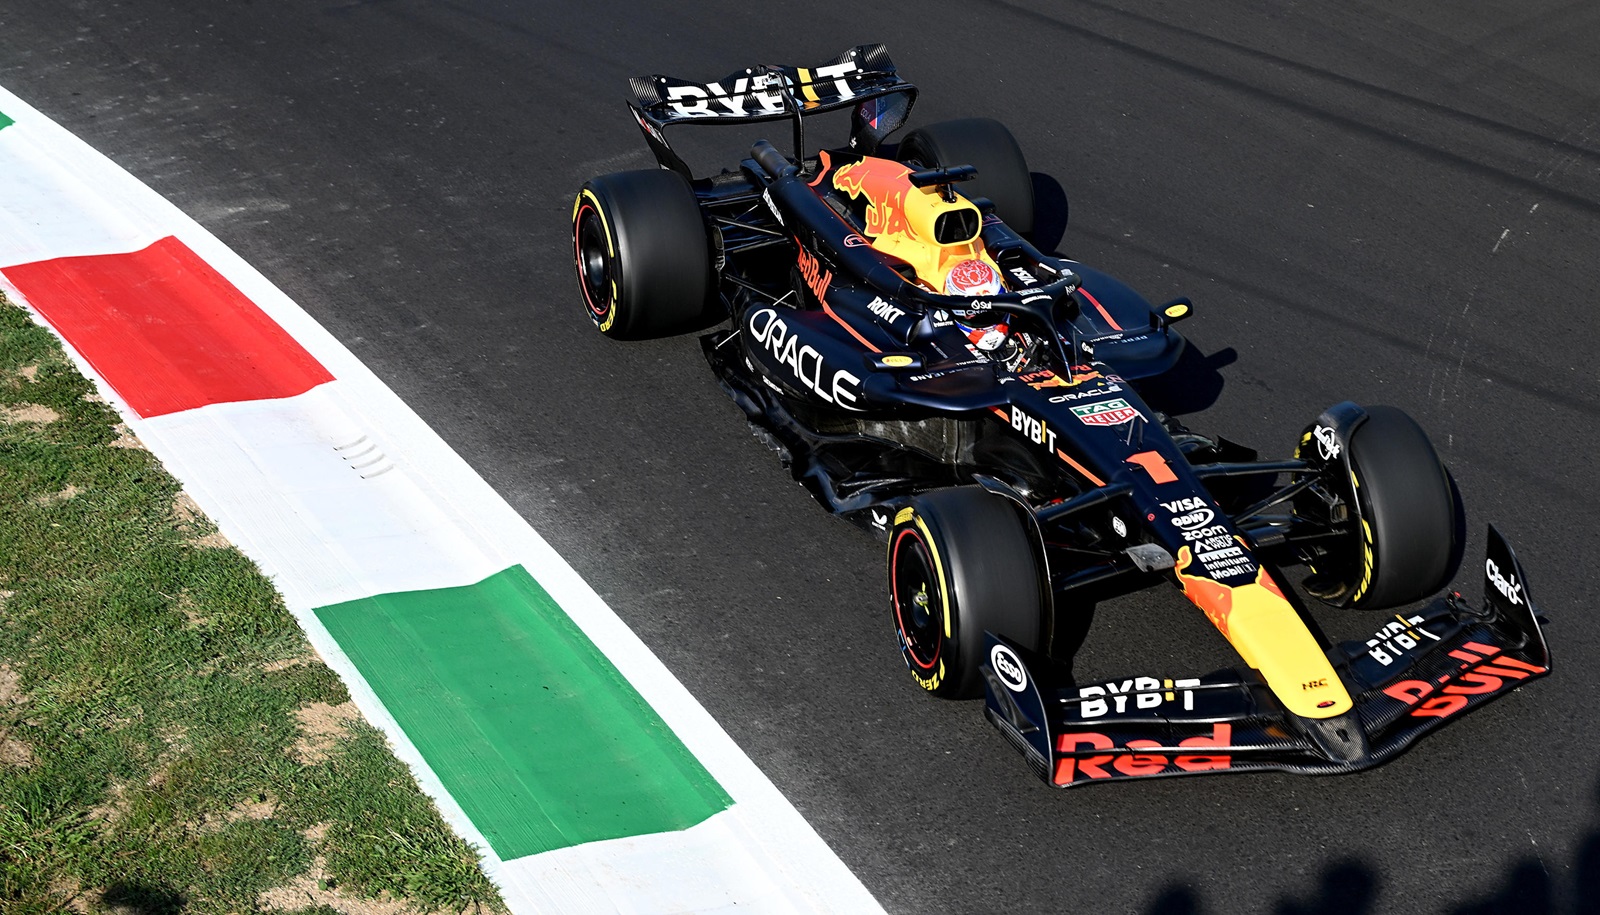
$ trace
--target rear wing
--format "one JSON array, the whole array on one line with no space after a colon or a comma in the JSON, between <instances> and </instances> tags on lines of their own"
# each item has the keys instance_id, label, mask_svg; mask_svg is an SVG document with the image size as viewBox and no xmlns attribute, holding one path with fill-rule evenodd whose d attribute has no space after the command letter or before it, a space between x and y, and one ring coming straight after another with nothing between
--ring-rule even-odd
<instances>
[{"instance_id":1,"label":"rear wing","mask_svg":"<svg viewBox=\"0 0 1600 915\"><path fill-rule=\"evenodd\" d=\"M870 154L883 139L903 124L915 99L916 88L898 76L893 63L882 43L854 47L830 61L810 68L772 65L752 66L713 82L699 83L661 75L630 78L633 99L628 104L659 163L692 178L689 168L671 148L665 136L665 127L675 124L753 122L793 119L796 158L804 157L802 120L806 116L856 106L849 146Z\"/></svg>"}]
</instances>

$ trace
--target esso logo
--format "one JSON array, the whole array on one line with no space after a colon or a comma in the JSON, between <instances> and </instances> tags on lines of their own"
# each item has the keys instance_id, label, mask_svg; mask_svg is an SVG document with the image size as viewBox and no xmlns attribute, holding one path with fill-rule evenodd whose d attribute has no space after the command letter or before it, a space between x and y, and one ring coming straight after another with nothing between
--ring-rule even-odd
<instances>
[{"instance_id":1,"label":"esso logo","mask_svg":"<svg viewBox=\"0 0 1600 915\"><path fill-rule=\"evenodd\" d=\"M1023 692L1028 685L1026 673L1019 659L1010 649L1000 643L991 648L990 657L991 666L1003 684L1012 692Z\"/></svg>"},{"instance_id":2,"label":"esso logo","mask_svg":"<svg viewBox=\"0 0 1600 915\"><path fill-rule=\"evenodd\" d=\"M1172 518L1170 523L1179 528L1185 530L1192 530L1209 524L1215 516L1213 511L1208 508L1200 508L1185 514Z\"/></svg>"}]
</instances>

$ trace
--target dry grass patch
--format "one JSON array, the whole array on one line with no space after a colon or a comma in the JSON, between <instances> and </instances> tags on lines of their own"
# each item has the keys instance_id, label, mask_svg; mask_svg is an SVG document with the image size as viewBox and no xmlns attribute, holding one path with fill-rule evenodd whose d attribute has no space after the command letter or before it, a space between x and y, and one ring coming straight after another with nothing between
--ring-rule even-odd
<instances>
[{"instance_id":1,"label":"dry grass patch","mask_svg":"<svg viewBox=\"0 0 1600 915\"><path fill-rule=\"evenodd\" d=\"M77 497L83 490L69 483L65 488L55 493L42 495L35 498L35 503L44 507L61 504Z\"/></svg>"},{"instance_id":2,"label":"dry grass patch","mask_svg":"<svg viewBox=\"0 0 1600 915\"><path fill-rule=\"evenodd\" d=\"M21 705L27 702L27 696L22 690L20 684L20 675L9 662L0 661L0 706L8 707ZM0 605L16 592L0 591Z\"/></svg>"},{"instance_id":3,"label":"dry grass patch","mask_svg":"<svg viewBox=\"0 0 1600 915\"><path fill-rule=\"evenodd\" d=\"M145 446L125 423L116 423L113 428L116 438L106 444L110 447L116 448L145 450Z\"/></svg>"},{"instance_id":4,"label":"dry grass patch","mask_svg":"<svg viewBox=\"0 0 1600 915\"><path fill-rule=\"evenodd\" d=\"M264 673L276 673L294 668L307 666L318 662L319 658L314 653L306 653L270 661L262 664L261 668Z\"/></svg>"},{"instance_id":5,"label":"dry grass patch","mask_svg":"<svg viewBox=\"0 0 1600 915\"><path fill-rule=\"evenodd\" d=\"M380 894L378 898L354 898L346 895L329 877L326 860L318 855L309 871L280 886L265 891L256 900L257 907L264 911L292 911L324 906L346 915L416 915L417 907L396 899L386 892Z\"/></svg>"},{"instance_id":6,"label":"dry grass patch","mask_svg":"<svg viewBox=\"0 0 1600 915\"><path fill-rule=\"evenodd\" d=\"M32 748L26 743L10 735L8 730L0 730L0 768L29 768L33 765L34 757Z\"/></svg>"},{"instance_id":7,"label":"dry grass patch","mask_svg":"<svg viewBox=\"0 0 1600 915\"><path fill-rule=\"evenodd\" d=\"M102 802L86 809L87 815L93 820L97 820L109 826L113 826L127 819L131 809L132 801L126 784L120 781L112 781L107 788Z\"/></svg>"},{"instance_id":8,"label":"dry grass patch","mask_svg":"<svg viewBox=\"0 0 1600 915\"><path fill-rule=\"evenodd\" d=\"M232 824L243 821L264 821L272 819L277 813L279 805L277 799L268 794L262 794L251 800L234 805L219 814L210 813L202 814L198 831L202 833L214 833L222 831Z\"/></svg>"},{"instance_id":9,"label":"dry grass patch","mask_svg":"<svg viewBox=\"0 0 1600 915\"><path fill-rule=\"evenodd\" d=\"M92 910L84 895L78 880L72 876L54 878L50 883L49 892L63 907L65 911L80 915L89 915Z\"/></svg>"},{"instance_id":10,"label":"dry grass patch","mask_svg":"<svg viewBox=\"0 0 1600 915\"><path fill-rule=\"evenodd\" d=\"M335 745L346 733L349 724L362 718L354 703L348 701L337 705L321 702L311 703L297 710L296 715L299 724L300 736L290 748L290 754L304 765L314 765L327 759Z\"/></svg>"},{"instance_id":11,"label":"dry grass patch","mask_svg":"<svg viewBox=\"0 0 1600 915\"><path fill-rule=\"evenodd\" d=\"M191 544L204 548L226 548L232 546L231 542L211 525L210 521L188 493L180 491L173 501L173 513L180 531L185 534Z\"/></svg>"},{"instance_id":12,"label":"dry grass patch","mask_svg":"<svg viewBox=\"0 0 1600 915\"><path fill-rule=\"evenodd\" d=\"M0 422L11 423L26 423L47 424L56 422L61 418L59 413L49 407L40 404L24 403L11 406L0 406Z\"/></svg>"},{"instance_id":13,"label":"dry grass patch","mask_svg":"<svg viewBox=\"0 0 1600 915\"><path fill-rule=\"evenodd\" d=\"M212 622L211 618L205 615L190 589L180 591L174 603L175 607L184 617L188 626L192 628L202 627Z\"/></svg>"},{"instance_id":14,"label":"dry grass patch","mask_svg":"<svg viewBox=\"0 0 1600 915\"><path fill-rule=\"evenodd\" d=\"M8 722L0 725L0 768L27 768L33 766L34 756L32 747L12 734L14 723ZM20 675L9 663L0 662L0 709L13 710L25 705L28 700L20 685ZM0 592L6 595L10 592Z\"/></svg>"}]
</instances>

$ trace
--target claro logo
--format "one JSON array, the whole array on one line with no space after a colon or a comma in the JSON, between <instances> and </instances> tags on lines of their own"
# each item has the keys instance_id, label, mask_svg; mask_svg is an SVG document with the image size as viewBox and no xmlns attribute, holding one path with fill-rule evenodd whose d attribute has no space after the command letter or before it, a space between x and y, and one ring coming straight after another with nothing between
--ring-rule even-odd
<instances>
[{"instance_id":1,"label":"claro logo","mask_svg":"<svg viewBox=\"0 0 1600 915\"><path fill-rule=\"evenodd\" d=\"M861 396L861 379L846 370L829 371L820 353L811 345L801 342L773 308L763 308L753 313L747 325L751 337L789 370L800 385L809 390L821 400L849 410L862 410L857 404Z\"/></svg>"},{"instance_id":2,"label":"claro logo","mask_svg":"<svg viewBox=\"0 0 1600 915\"><path fill-rule=\"evenodd\" d=\"M1515 575L1504 575L1493 559L1486 559L1485 571L1487 580L1512 604L1518 606L1523 605L1522 590L1522 584L1517 581Z\"/></svg>"},{"instance_id":3,"label":"claro logo","mask_svg":"<svg viewBox=\"0 0 1600 915\"><path fill-rule=\"evenodd\" d=\"M1002 683L1012 692L1021 692L1027 688L1028 682L1025 671L1020 661L1010 649L1003 645L997 644L991 648L990 657L991 666Z\"/></svg>"}]
</instances>

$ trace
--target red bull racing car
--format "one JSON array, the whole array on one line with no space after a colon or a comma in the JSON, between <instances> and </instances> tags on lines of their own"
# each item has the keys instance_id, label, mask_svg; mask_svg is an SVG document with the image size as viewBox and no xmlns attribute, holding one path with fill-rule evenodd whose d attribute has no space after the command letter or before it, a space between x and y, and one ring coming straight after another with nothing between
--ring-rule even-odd
<instances>
[{"instance_id":1,"label":"red bull racing car","mask_svg":"<svg viewBox=\"0 0 1600 915\"><path fill-rule=\"evenodd\" d=\"M701 337L706 358L725 389L820 503L886 540L890 617L915 684L938 697L986 696L986 715L1049 784L1069 786L1123 778L1266 769L1316 774L1360 770L1395 756L1424 733L1550 670L1550 661L1520 565L1502 536L1490 527L1481 608L1453 594L1416 607L1452 579L1464 548L1463 520L1453 485L1423 430L1399 409L1338 403L1308 425L1288 460L1260 460L1249 448L1192 433L1140 396L1143 383L1173 370L1186 344L1173 326L1193 311L1187 298L1154 307L1115 278L1033 246L1034 182L1012 134L990 119L924 125L889 146L916 99L881 45L859 46L818 67L756 66L708 84L657 76L633 79L631 110L661 168L595 177L581 188L573 209L574 251L582 297L598 330L617 339L653 337L728 325ZM1161 584L1176 586L1238 654L1236 670L1077 682L1070 664L1089 607L1109 595ZM792 155L758 139L737 168L698 178L666 138L677 124L783 122L792 125ZM1335 607L1375 610L1369 637L1337 643L1326 637L1285 575L1304 566L1306 594ZM850 117L846 145L809 151L804 130L829 111Z\"/></svg>"}]
</instances>

